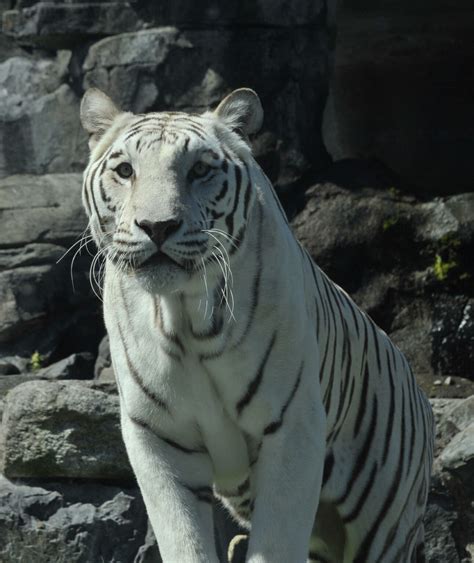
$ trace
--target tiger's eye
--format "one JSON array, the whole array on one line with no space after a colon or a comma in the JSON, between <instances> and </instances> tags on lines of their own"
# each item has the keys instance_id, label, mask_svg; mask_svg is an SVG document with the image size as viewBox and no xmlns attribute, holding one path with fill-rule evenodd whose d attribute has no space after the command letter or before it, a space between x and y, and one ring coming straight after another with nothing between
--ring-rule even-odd
<instances>
[{"instance_id":1,"label":"tiger's eye","mask_svg":"<svg viewBox=\"0 0 474 563\"><path fill-rule=\"evenodd\" d=\"M197 178L201 178L205 176L209 171L211 167L209 165L202 161L197 161L191 170L191 173L192 177Z\"/></svg>"},{"instance_id":2,"label":"tiger's eye","mask_svg":"<svg viewBox=\"0 0 474 563\"><path fill-rule=\"evenodd\" d=\"M115 170L119 175L121 177L125 179L129 178L133 173L133 169L130 163L126 162L122 162L124 163L119 164Z\"/></svg>"}]
</instances>

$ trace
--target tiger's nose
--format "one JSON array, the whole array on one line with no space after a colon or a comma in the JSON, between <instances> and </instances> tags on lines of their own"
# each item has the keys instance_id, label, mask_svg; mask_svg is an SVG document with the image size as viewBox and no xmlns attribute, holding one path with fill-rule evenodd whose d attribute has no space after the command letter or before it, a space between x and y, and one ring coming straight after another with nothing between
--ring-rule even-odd
<instances>
[{"instance_id":1,"label":"tiger's nose","mask_svg":"<svg viewBox=\"0 0 474 563\"><path fill-rule=\"evenodd\" d=\"M149 220L135 221L136 225L148 235L150 239L154 242L159 250L163 244L173 233L179 229L181 222L173 219L168 220L155 222Z\"/></svg>"}]
</instances>

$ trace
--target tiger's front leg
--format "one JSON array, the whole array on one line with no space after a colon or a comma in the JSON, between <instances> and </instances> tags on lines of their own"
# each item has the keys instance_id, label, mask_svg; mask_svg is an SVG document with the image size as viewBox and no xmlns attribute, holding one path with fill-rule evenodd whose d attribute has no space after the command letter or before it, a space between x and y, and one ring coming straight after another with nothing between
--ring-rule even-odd
<instances>
[{"instance_id":1,"label":"tiger's front leg","mask_svg":"<svg viewBox=\"0 0 474 563\"><path fill-rule=\"evenodd\" d=\"M192 452L177 448L163 440L147 425L141 425L132 420L122 408L122 432L129 457L143 496L151 524L153 528L164 563L218 563L215 547L212 514L212 469L208 454L204 452Z\"/></svg>"},{"instance_id":2,"label":"tiger's front leg","mask_svg":"<svg viewBox=\"0 0 474 563\"><path fill-rule=\"evenodd\" d=\"M269 427L264 435L256 471L256 493L247 558L247 563L305 563L308 557L310 538L319 501L322 481L325 451L326 417L321 401L314 403L314 393L305 391L302 384L294 399L285 413L281 426L274 425Z\"/></svg>"}]
</instances>

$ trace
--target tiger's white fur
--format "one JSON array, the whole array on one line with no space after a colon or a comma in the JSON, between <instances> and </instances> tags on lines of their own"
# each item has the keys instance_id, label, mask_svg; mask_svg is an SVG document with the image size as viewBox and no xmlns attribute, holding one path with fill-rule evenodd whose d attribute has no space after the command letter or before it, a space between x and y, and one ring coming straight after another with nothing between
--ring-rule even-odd
<instances>
[{"instance_id":1,"label":"tiger's white fur","mask_svg":"<svg viewBox=\"0 0 474 563\"><path fill-rule=\"evenodd\" d=\"M211 496L216 494L242 524L251 529L247 559L251 563L299 563L309 559L344 563L422 561L423 523L432 456L432 417L429 404L417 386L404 356L347 295L318 269L293 235L268 179L253 158L246 137L259 129L263 116L259 100L253 91L242 88L228 96L215 111L199 115L169 112L140 115L120 112L106 95L93 88L84 95L80 117L91 138L91 158L84 175L84 204L89 215L91 231L105 260L104 311L121 401L121 420L124 439L164 561L175 563L216 562L211 505Z\"/></svg>"}]
</instances>

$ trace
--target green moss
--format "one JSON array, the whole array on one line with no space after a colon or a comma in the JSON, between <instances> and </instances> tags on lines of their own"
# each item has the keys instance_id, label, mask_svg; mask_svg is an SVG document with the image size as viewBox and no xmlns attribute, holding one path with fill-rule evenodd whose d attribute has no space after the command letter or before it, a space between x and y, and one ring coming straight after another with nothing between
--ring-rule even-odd
<instances>
[{"instance_id":1,"label":"green moss","mask_svg":"<svg viewBox=\"0 0 474 563\"><path fill-rule=\"evenodd\" d=\"M438 254L436 254L434 263L433 268L435 277L440 281L444 281L448 276L450 271L458 266L457 262L454 260L446 261Z\"/></svg>"},{"instance_id":2,"label":"green moss","mask_svg":"<svg viewBox=\"0 0 474 563\"><path fill-rule=\"evenodd\" d=\"M44 359L38 351L35 351L32 355L30 360L30 364L32 371L37 371L42 368L44 360Z\"/></svg>"},{"instance_id":3,"label":"green moss","mask_svg":"<svg viewBox=\"0 0 474 563\"><path fill-rule=\"evenodd\" d=\"M389 217L383 221L382 228L384 232L387 231L393 227L397 224L399 220L399 216L393 216Z\"/></svg>"}]
</instances>

